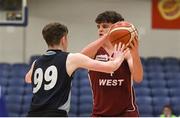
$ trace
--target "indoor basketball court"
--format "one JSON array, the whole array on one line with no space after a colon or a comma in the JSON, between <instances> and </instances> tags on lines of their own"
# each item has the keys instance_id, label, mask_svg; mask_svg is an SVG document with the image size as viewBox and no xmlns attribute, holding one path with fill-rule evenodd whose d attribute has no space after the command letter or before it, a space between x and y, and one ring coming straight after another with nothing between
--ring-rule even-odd
<instances>
[{"instance_id":1,"label":"indoor basketball court","mask_svg":"<svg viewBox=\"0 0 180 118\"><path fill-rule=\"evenodd\" d=\"M143 78L142 82L138 83L132 80L132 89L134 89L134 99L138 109L140 117L163 117L167 115L165 111L172 110L170 116L180 116L180 91L180 38L180 0L0 0L0 117L26 117L30 109L33 95L33 88L31 84L25 82L24 78L31 67L32 63L45 53L47 48L42 35L42 30L45 25L52 22L59 22L66 25L68 28L68 52L76 53L77 52L81 52L83 48L98 38L98 29L95 20L98 14L108 10L118 12L124 17L125 21L114 23L109 31L109 39L113 46L114 45L120 42L126 44L127 48L134 39L134 38L138 38L138 54L140 57L143 69ZM92 84L89 77L89 71L80 67L74 74L70 94L70 108L68 114L69 117L91 117L93 110L93 99ZM108 93L109 90L113 90L120 83L124 83L119 80L112 80L109 73L108 79L100 78L99 81L102 86L98 87ZM106 58L105 54L100 54L95 58L102 59ZM110 98L107 104L111 104L111 99L117 96L109 96ZM94 76L105 77L98 74ZM103 100L99 99L99 105ZM66 104L63 106L64 110L67 106ZM102 107L97 104L96 108ZM127 64L123 62L123 66ZM112 75L117 76L113 72ZM50 83L48 79L45 81ZM105 87L102 85L108 85ZM40 81L39 79L36 84Z\"/></svg>"}]
</instances>

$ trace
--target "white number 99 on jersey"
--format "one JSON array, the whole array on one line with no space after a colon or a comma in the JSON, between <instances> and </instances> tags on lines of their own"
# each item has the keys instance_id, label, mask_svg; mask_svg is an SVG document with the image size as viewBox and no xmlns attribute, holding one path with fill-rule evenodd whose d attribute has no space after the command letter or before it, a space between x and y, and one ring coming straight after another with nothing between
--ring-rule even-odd
<instances>
[{"instance_id":1,"label":"white number 99 on jersey","mask_svg":"<svg viewBox=\"0 0 180 118\"><path fill-rule=\"evenodd\" d=\"M34 73L34 79L33 77L35 87L33 89L33 93L37 93L42 86L44 91L45 89L46 91L52 89L56 84L58 76L58 72L56 67L53 65L51 66L50 66L46 69L44 73L43 72L42 68L37 68ZM45 81L43 85L43 80Z\"/></svg>"}]
</instances>

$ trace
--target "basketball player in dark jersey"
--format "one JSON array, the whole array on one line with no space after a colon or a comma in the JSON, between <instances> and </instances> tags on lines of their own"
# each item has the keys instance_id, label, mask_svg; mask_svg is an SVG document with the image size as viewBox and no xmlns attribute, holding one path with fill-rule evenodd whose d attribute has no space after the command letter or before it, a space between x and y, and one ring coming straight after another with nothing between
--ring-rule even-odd
<instances>
[{"instance_id":1,"label":"basketball player in dark jersey","mask_svg":"<svg viewBox=\"0 0 180 118\"><path fill-rule=\"evenodd\" d=\"M86 68L86 69L108 73L115 71L119 67L123 61L126 53L125 46L120 44L114 48L114 57L112 61L104 62L97 61L90 58L82 54L78 53L70 53L66 52L68 43L67 36L68 31L67 27L59 23L50 23L44 27L42 33L45 40L48 46L48 49L45 54L40 57L40 58L33 62L32 66L28 73L27 73L25 78L26 82L31 83L32 81L33 92L33 96L31 106L27 117L42 117L57 116L55 117L62 116L67 116L69 109L70 105L71 81L72 80L74 71L78 68ZM107 36L103 37L104 38Z\"/></svg>"},{"instance_id":2,"label":"basketball player in dark jersey","mask_svg":"<svg viewBox=\"0 0 180 118\"><path fill-rule=\"evenodd\" d=\"M122 117L138 117L139 115L136 103L135 102L135 95L133 85L133 81L137 82L141 82L143 78L143 70L138 50L138 40L134 39L130 45L128 49L128 53L126 53L125 58L125 59L121 65L115 72L110 74L94 71L89 71L90 80L93 93L93 111L92 116L112 116L117 117L115 116ZM108 61L111 57L113 53L113 46L110 42L109 40L102 40L101 38L96 41L90 44L82 50L82 53L96 60L101 61ZM124 21L124 18L118 13L114 11L105 11L97 16L96 20L98 31L99 37L103 37L109 30L111 26L115 23L119 21Z\"/></svg>"}]
</instances>

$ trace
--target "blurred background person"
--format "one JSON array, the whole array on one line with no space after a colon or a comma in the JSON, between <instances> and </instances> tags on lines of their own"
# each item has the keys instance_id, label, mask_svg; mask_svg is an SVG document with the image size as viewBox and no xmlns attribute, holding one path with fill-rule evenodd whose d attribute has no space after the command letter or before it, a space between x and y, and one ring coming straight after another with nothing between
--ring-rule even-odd
<instances>
[{"instance_id":1,"label":"blurred background person","mask_svg":"<svg viewBox=\"0 0 180 118\"><path fill-rule=\"evenodd\" d=\"M177 117L173 114L173 110L171 106L170 105L166 105L163 107L162 114L159 116L162 118L168 117L168 118L172 117L173 118Z\"/></svg>"}]
</instances>

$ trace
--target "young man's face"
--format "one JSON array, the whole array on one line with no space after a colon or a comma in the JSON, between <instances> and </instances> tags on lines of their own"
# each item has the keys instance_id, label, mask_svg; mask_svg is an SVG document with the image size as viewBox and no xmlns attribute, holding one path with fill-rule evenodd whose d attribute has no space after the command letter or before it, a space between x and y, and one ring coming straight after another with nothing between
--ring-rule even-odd
<instances>
[{"instance_id":1,"label":"young man's face","mask_svg":"<svg viewBox=\"0 0 180 118\"><path fill-rule=\"evenodd\" d=\"M99 37L101 37L108 32L110 27L111 27L112 23L99 23L101 24L97 24L98 32Z\"/></svg>"},{"instance_id":2,"label":"young man's face","mask_svg":"<svg viewBox=\"0 0 180 118\"><path fill-rule=\"evenodd\" d=\"M165 107L163 111L165 115L166 116L171 116L172 111L171 110L171 109L166 107L166 109Z\"/></svg>"}]
</instances>

